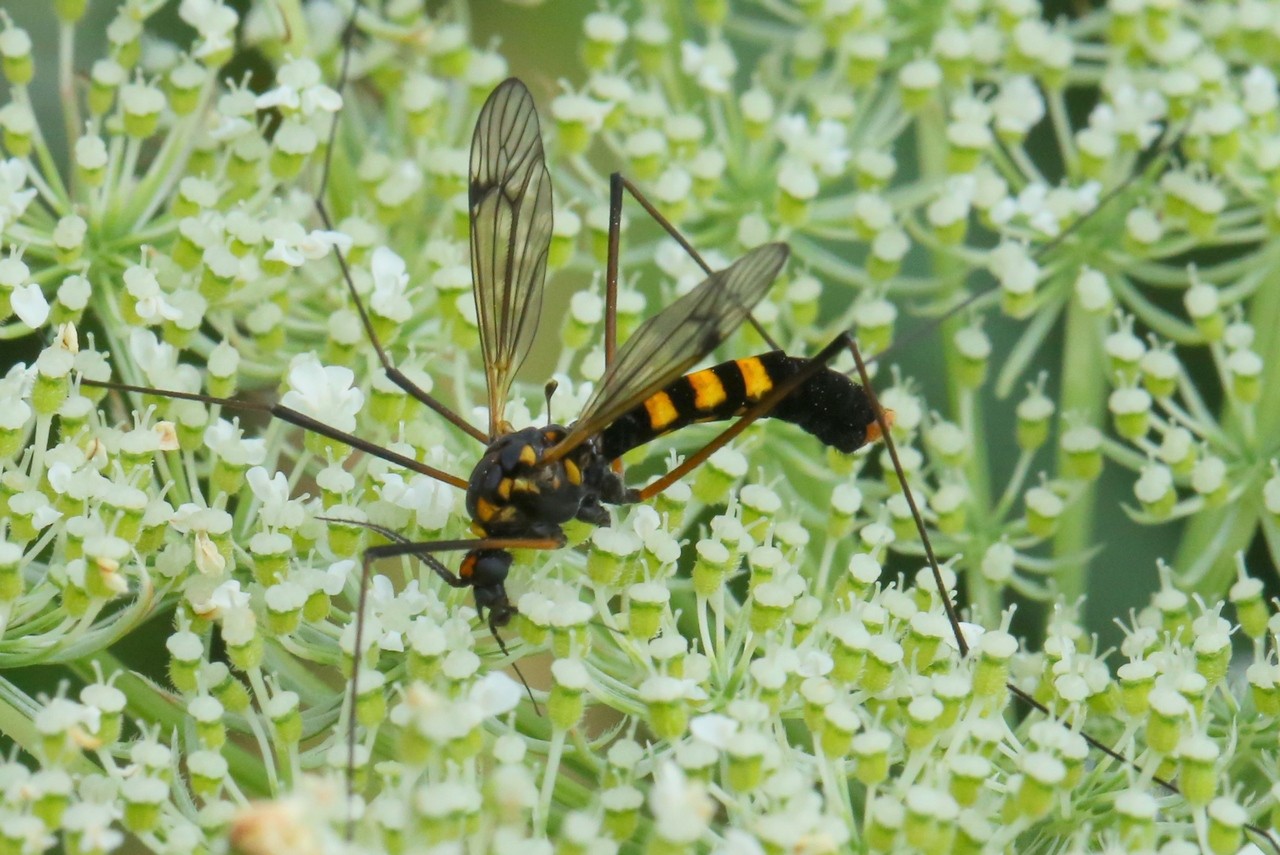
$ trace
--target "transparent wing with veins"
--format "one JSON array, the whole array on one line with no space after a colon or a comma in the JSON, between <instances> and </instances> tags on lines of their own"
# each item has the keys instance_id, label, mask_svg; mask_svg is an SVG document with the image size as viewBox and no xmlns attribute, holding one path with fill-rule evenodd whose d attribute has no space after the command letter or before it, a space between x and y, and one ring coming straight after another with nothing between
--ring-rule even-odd
<instances>
[{"instance_id":1,"label":"transparent wing with veins","mask_svg":"<svg viewBox=\"0 0 1280 855\"><path fill-rule=\"evenodd\" d=\"M485 102L478 119L471 146L469 191L473 287L485 364L491 440L500 433L510 382L528 353L538 325L552 226L552 192L533 98L523 83L512 77L498 86Z\"/></svg>"},{"instance_id":2,"label":"transparent wing with veins","mask_svg":"<svg viewBox=\"0 0 1280 855\"><path fill-rule=\"evenodd\" d=\"M789 254L785 244L775 243L759 246L722 270L715 272L692 290L644 322L626 342L566 437L543 457L556 460L691 369L746 319L751 309L764 297Z\"/></svg>"}]
</instances>

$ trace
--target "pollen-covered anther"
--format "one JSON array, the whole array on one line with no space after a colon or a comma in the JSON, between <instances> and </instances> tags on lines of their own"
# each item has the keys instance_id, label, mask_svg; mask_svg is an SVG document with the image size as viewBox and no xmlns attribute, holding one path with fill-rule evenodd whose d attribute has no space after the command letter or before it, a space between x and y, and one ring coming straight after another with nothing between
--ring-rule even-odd
<instances>
[{"instance_id":1,"label":"pollen-covered anther","mask_svg":"<svg viewBox=\"0 0 1280 855\"><path fill-rule=\"evenodd\" d=\"M158 440L158 449L161 451L175 451L180 450L177 429L173 421L162 420L157 422L152 426L152 430L157 434Z\"/></svg>"},{"instance_id":2,"label":"pollen-covered anther","mask_svg":"<svg viewBox=\"0 0 1280 855\"><path fill-rule=\"evenodd\" d=\"M68 322L59 325L55 342L57 346L73 355L79 353L79 341L77 329L74 323Z\"/></svg>"}]
</instances>

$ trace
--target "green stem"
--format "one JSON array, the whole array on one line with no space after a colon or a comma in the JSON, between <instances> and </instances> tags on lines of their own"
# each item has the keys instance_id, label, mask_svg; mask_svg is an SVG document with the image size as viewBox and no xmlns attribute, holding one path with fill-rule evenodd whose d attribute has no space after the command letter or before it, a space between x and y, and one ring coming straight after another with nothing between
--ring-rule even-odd
<instances>
[{"instance_id":1,"label":"green stem","mask_svg":"<svg viewBox=\"0 0 1280 855\"><path fill-rule=\"evenodd\" d=\"M1085 423L1099 425L1103 417L1103 404L1108 391L1104 375L1096 366L1106 364L1102 332L1098 321L1087 313L1074 299L1067 306L1061 376L1060 412L1077 414ZM1059 520L1052 551L1055 558L1080 559L1065 561L1055 579L1057 588L1068 603L1085 593L1089 563L1086 557L1094 542L1094 513L1097 503L1097 479L1081 485ZM1065 454L1059 449L1056 470L1063 471L1066 467Z\"/></svg>"}]
</instances>

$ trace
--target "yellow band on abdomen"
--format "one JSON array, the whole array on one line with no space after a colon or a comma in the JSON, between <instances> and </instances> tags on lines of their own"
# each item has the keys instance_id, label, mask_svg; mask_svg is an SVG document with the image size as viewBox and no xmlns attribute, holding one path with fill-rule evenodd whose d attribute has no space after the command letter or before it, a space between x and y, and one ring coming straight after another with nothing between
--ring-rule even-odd
<instances>
[{"instance_id":1,"label":"yellow band on abdomen","mask_svg":"<svg viewBox=\"0 0 1280 855\"><path fill-rule=\"evenodd\" d=\"M656 432L660 432L677 419L678 414L669 395L665 392L658 392L643 402L648 415L651 429Z\"/></svg>"},{"instance_id":2,"label":"yellow band on abdomen","mask_svg":"<svg viewBox=\"0 0 1280 855\"><path fill-rule=\"evenodd\" d=\"M743 378L746 397L748 401L758 401L772 390L774 384L761 360L755 357L735 360Z\"/></svg>"}]
</instances>

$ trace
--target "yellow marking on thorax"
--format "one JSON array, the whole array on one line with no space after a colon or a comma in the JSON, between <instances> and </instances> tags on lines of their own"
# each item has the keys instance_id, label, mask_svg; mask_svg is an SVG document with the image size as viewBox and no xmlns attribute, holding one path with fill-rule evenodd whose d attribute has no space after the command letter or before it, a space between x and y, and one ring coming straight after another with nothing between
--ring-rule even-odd
<instances>
[{"instance_id":1,"label":"yellow marking on thorax","mask_svg":"<svg viewBox=\"0 0 1280 855\"><path fill-rule=\"evenodd\" d=\"M521 450L519 457L519 461L526 466L533 466L537 461L537 453L531 445L526 444Z\"/></svg>"},{"instance_id":2,"label":"yellow marking on thorax","mask_svg":"<svg viewBox=\"0 0 1280 855\"><path fill-rule=\"evenodd\" d=\"M756 357L734 360L743 376L746 398L750 401L760 400L773 389L774 384L762 362Z\"/></svg>"},{"instance_id":3,"label":"yellow marking on thorax","mask_svg":"<svg viewBox=\"0 0 1280 855\"><path fill-rule=\"evenodd\" d=\"M658 392L647 399L644 403L649 419L651 429L660 432L675 421L678 417L678 413L669 395L665 392Z\"/></svg>"},{"instance_id":4,"label":"yellow marking on thorax","mask_svg":"<svg viewBox=\"0 0 1280 855\"><path fill-rule=\"evenodd\" d=\"M477 519L482 523L489 522L493 517L497 509L495 505L481 498L477 499L475 515Z\"/></svg>"},{"instance_id":5,"label":"yellow marking on thorax","mask_svg":"<svg viewBox=\"0 0 1280 855\"><path fill-rule=\"evenodd\" d=\"M579 467L572 460L564 459L563 463L567 478L571 484L576 486L581 484L582 479Z\"/></svg>"},{"instance_id":6,"label":"yellow marking on thorax","mask_svg":"<svg viewBox=\"0 0 1280 855\"><path fill-rule=\"evenodd\" d=\"M499 497L505 501L510 498L512 487L512 480L508 478L504 478L499 483L497 487L497 493Z\"/></svg>"},{"instance_id":7,"label":"yellow marking on thorax","mask_svg":"<svg viewBox=\"0 0 1280 855\"><path fill-rule=\"evenodd\" d=\"M688 375L687 379L694 392L694 400L695 408L701 412L712 411L726 401L725 389L721 381L710 368Z\"/></svg>"}]
</instances>

